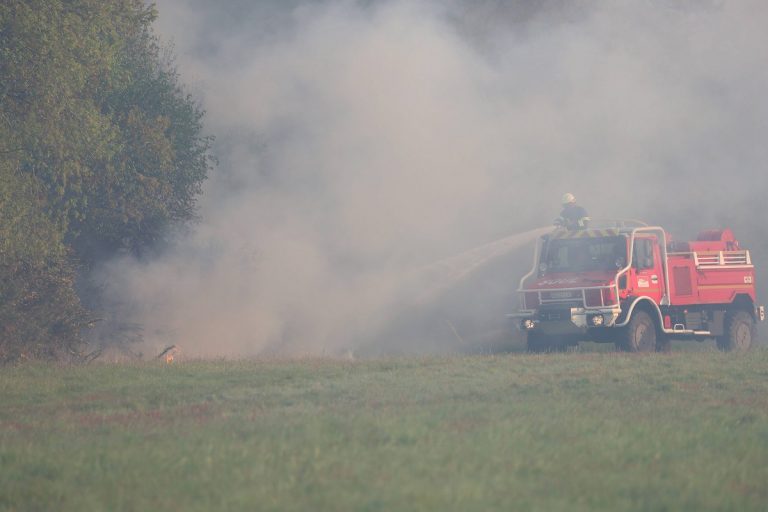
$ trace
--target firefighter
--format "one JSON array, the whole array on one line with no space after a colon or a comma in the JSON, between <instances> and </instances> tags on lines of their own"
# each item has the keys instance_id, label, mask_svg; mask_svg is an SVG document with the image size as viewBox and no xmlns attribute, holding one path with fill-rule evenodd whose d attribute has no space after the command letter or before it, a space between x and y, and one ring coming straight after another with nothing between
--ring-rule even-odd
<instances>
[{"instance_id":1,"label":"firefighter","mask_svg":"<svg viewBox=\"0 0 768 512\"><path fill-rule=\"evenodd\" d=\"M562 202L563 208L558 219L554 220L556 225L570 230L585 229L587 226L589 219L587 212L584 208L576 204L575 196L571 193L565 193L562 198Z\"/></svg>"}]
</instances>

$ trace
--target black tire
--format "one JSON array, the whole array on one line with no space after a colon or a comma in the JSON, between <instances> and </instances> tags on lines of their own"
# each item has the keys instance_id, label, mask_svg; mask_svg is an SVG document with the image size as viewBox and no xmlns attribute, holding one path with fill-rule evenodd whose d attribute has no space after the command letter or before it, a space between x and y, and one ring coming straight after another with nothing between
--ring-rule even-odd
<instances>
[{"instance_id":1,"label":"black tire","mask_svg":"<svg viewBox=\"0 0 768 512\"><path fill-rule=\"evenodd\" d=\"M560 352L565 350L565 344L556 338L549 336L547 336L540 332L533 331L526 333L526 345L528 352L535 353Z\"/></svg>"},{"instance_id":2,"label":"black tire","mask_svg":"<svg viewBox=\"0 0 768 512\"><path fill-rule=\"evenodd\" d=\"M737 311L726 316L725 334L716 339L716 344L720 350L728 352L746 352L755 344L756 338L756 326L753 318L749 313L742 311Z\"/></svg>"},{"instance_id":3,"label":"black tire","mask_svg":"<svg viewBox=\"0 0 768 512\"><path fill-rule=\"evenodd\" d=\"M628 352L651 352L657 349L657 333L655 324L649 315L644 311L635 311L630 321L621 331L620 340L617 347Z\"/></svg>"},{"instance_id":4,"label":"black tire","mask_svg":"<svg viewBox=\"0 0 768 512\"><path fill-rule=\"evenodd\" d=\"M656 352L667 353L671 352L671 339L667 336L663 334L657 335L656 348Z\"/></svg>"}]
</instances>

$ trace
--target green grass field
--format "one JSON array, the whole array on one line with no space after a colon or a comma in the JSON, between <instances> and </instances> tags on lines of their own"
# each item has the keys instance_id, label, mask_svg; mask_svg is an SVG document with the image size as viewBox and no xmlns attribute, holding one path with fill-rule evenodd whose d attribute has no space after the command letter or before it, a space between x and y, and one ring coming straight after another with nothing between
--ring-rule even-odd
<instances>
[{"instance_id":1,"label":"green grass field","mask_svg":"<svg viewBox=\"0 0 768 512\"><path fill-rule=\"evenodd\" d=\"M743 356L701 351L642 356L598 352L549 355L466 356L345 362L329 360L147 363L131 365L96 364L74 367L32 364L0 370L0 510L281 510L304 511L341 510L671 510L768 510L768 349L759 349Z\"/></svg>"}]
</instances>

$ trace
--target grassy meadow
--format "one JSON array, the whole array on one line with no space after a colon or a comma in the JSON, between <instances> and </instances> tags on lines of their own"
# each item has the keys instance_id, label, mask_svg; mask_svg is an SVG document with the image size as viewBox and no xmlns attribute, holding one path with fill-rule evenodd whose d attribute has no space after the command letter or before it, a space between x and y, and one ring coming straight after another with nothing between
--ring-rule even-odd
<instances>
[{"instance_id":1,"label":"grassy meadow","mask_svg":"<svg viewBox=\"0 0 768 512\"><path fill-rule=\"evenodd\" d=\"M222 361L65 366L30 364L0 370L0 510L124 511L131 510L276 510L299 511L348 510L543 510L547 511L610 510L768 510L768 350L760 349L741 356L704 351L643 355L595 352L543 355L462 356L366 360Z\"/></svg>"}]
</instances>

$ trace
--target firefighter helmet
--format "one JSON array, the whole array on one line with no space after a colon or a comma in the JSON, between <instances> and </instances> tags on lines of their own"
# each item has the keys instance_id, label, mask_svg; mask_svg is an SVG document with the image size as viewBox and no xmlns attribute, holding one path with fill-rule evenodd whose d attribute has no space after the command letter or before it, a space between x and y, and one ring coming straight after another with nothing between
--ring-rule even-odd
<instances>
[{"instance_id":1,"label":"firefighter helmet","mask_svg":"<svg viewBox=\"0 0 768 512\"><path fill-rule=\"evenodd\" d=\"M562 197L562 201L561 201L563 205L569 204L575 202L575 196L571 193L565 193Z\"/></svg>"}]
</instances>

